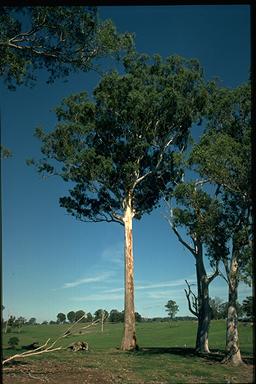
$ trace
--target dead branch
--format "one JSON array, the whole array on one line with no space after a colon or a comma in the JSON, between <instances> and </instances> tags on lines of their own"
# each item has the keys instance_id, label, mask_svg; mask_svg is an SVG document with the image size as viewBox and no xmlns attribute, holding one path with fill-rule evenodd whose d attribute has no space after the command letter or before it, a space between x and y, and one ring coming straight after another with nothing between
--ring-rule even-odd
<instances>
[{"instance_id":1,"label":"dead branch","mask_svg":"<svg viewBox=\"0 0 256 384\"><path fill-rule=\"evenodd\" d=\"M63 334L53 341L51 345L48 345L51 339L50 338L41 346L35 349L26 351L18 354L13 355L3 361L2 364L3 365L10 361L15 359L16 358L23 358L40 354L52 352L63 349L63 347L62 346L53 348L58 341L66 337L71 334L70 330L79 322L85 317L85 314L80 318L66 330Z\"/></svg>"},{"instance_id":2,"label":"dead branch","mask_svg":"<svg viewBox=\"0 0 256 384\"><path fill-rule=\"evenodd\" d=\"M198 300L197 296L193 293L191 289L191 285L189 284L187 280L185 280L186 283L188 287L188 291L185 289L184 289L188 303L189 309L192 314L197 317L199 316L198 305ZM192 303L191 302L192 299ZM192 298L191 297L192 295Z\"/></svg>"}]
</instances>

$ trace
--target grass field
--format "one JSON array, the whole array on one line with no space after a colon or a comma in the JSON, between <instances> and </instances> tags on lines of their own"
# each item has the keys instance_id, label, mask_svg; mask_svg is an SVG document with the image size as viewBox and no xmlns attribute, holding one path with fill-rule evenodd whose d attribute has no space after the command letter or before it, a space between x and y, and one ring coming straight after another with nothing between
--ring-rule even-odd
<instances>
[{"instance_id":1,"label":"grass field","mask_svg":"<svg viewBox=\"0 0 256 384\"><path fill-rule=\"evenodd\" d=\"M66 347L76 340L87 341L89 345L89 352L72 352L64 350L27 358L6 367L4 371L4 383L10 384L33 383L37 380L42 382L70 384L81 383L121 383L147 384L192 383L253 383L253 370L252 359L253 347L252 343L253 337L251 325L239 324L241 352L246 363L244 366L235 368L229 365L220 364L225 349L225 321L213 321L211 325L209 342L212 353L207 357L195 356L193 350L197 324L191 321L174 321L170 327L168 323L137 323L137 336L140 350L136 352L124 353L119 350L123 328L123 324L106 324L102 334L99 326L89 328L84 335L70 336L59 341L59 345ZM4 357L22 351L21 346L35 342L44 343L49 337L53 340L65 332L69 325L39 325L37 326L24 326L20 333L9 333L3 336L3 351ZM21 340L16 350L8 349L8 339L13 336L17 336Z\"/></svg>"}]
</instances>

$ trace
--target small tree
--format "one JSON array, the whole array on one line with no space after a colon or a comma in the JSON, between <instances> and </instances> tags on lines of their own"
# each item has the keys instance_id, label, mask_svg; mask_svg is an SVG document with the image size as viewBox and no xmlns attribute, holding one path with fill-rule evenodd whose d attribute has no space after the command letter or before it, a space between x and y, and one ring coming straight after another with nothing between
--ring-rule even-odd
<instances>
[{"instance_id":1,"label":"small tree","mask_svg":"<svg viewBox=\"0 0 256 384\"><path fill-rule=\"evenodd\" d=\"M82 317L84 316L85 318L85 312L86 311L80 310L79 310L75 312L75 322L79 320L81 317L83 319L80 320L82 321L85 319L83 318Z\"/></svg>"},{"instance_id":2,"label":"small tree","mask_svg":"<svg viewBox=\"0 0 256 384\"><path fill-rule=\"evenodd\" d=\"M209 304L211 308L211 315L212 319L221 319L223 314L222 312L223 304L226 304L222 302L224 301L218 297L214 297L216 298L210 298L209 300Z\"/></svg>"},{"instance_id":3,"label":"small tree","mask_svg":"<svg viewBox=\"0 0 256 384\"><path fill-rule=\"evenodd\" d=\"M141 313L135 312L135 318L136 322L141 322L142 320L142 316L139 314Z\"/></svg>"},{"instance_id":4,"label":"small tree","mask_svg":"<svg viewBox=\"0 0 256 384\"><path fill-rule=\"evenodd\" d=\"M19 338L14 336L15 337L11 337L8 341L8 346L9 344L10 348L15 349L19 343L20 339L19 341Z\"/></svg>"},{"instance_id":5,"label":"small tree","mask_svg":"<svg viewBox=\"0 0 256 384\"><path fill-rule=\"evenodd\" d=\"M166 308L167 313L168 311L168 315L170 318L170 320L173 320L174 319L176 314L179 310L179 306L177 305L175 301L171 300L169 300L165 306Z\"/></svg>"},{"instance_id":6,"label":"small tree","mask_svg":"<svg viewBox=\"0 0 256 384\"><path fill-rule=\"evenodd\" d=\"M28 324L31 325L36 325L36 318L33 317L29 319Z\"/></svg>"},{"instance_id":7,"label":"small tree","mask_svg":"<svg viewBox=\"0 0 256 384\"><path fill-rule=\"evenodd\" d=\"M76 315L74 311L71 311L67 313L67 319L68 319L70 323L74 323L76 318Z\"/></svg>"},{"instance_id":8,"label":"small tree","mask_svg":"<svg viewBox=\"0 0 256 384\"><path fill-rule=\"evenodd\" d=\"M93 317L91 313L89 312L88 311L86 319L88 323L89 321L90 323L93 321Z\"/></svg>"},{"instance_id":9,"label":"small tree","mask_svg":"<svg viewBox=\"0 0 256 384\"><path fill-rule=\"evenodd\" d=\"M110 312L109 317L109 321L114 323L118 322L122 322L123 320L123 314L116 309L112 309Z\"/></svg>"},{"instance_id":10,"label":"small tree","mask_svg":"<svg viewBox=\"0 0 256 384\"><path fill-rule=\"evenodd\" d=\"M61 324L65 322L64 321L66 320L66 315L63 313L58 313L57 316L57 322Z\"/></svg>"}]
</instances>

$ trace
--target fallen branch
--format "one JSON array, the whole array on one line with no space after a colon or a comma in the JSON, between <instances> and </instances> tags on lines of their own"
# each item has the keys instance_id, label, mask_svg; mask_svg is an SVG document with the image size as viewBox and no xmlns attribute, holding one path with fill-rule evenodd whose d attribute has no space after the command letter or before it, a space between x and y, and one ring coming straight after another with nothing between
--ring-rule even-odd
<instances>
[{"instance_id":1,"label":"fallen branch","mask_svg":"<svg viewBox=\"0 0 256 384\"><path fill-rule=\"evenodd\" d=\"M26 351L18 354L13 355L4 360L3 359L2 365L3 365L10 361L15 359L16 358L23 358L40 354L52 352L63 349L63 347L61 346L53 348L58 341L66 337L71 334L70 331L75 325L85 317L85 314L75 322L72 326L68 328L69 329L63 333L65 334L63 334L53 341L51 345L49 347L48 345L51 339L49 338L45 343L45 344L35 349Z\"/></svg>"}]
</instances>

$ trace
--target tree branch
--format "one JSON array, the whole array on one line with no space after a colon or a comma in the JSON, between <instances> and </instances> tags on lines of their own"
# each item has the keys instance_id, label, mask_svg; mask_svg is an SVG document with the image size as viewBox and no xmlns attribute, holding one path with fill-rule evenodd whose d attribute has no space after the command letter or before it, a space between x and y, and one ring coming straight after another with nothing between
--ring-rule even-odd
<instances>
[{"instance_id":1,"label":"tree branch","mask_svg":"<svg viewBox=\"0 0 256 384\"><path fill-rule=\"evenodd\" d=\"M191 313L197 317L199 316L198 311L197 298L193 292L192 293L191 287L187 280L185 280L186 283L188 287L188 291L185 289L184 289L188 303L188 306ZM191 306L190 295L192 295L192 298L193 302ZM192 307L193 305L194 309Z\"/></svg>"},{"instance_id":2,"label":"tree branch","mask_svg":"<svg viewBox=\"0 0 256 384\"><path fill-rule=\"evenodd\" d=\"M186 247L193 255L195 258L196 256L196 254L194 249L183 239L178 231L171 221L170 219L167 219L171 227L174 232L180 243Z\"/></svg>"},{"instance_id":3,"label":"tree branch","mask_svg":"<svg viewBox=\"0 0 256 384\"><path fill-rule=\"evenodd\" d=\"M208 278L208 284L210 284L219 274L220 276L220 272L218 268L218 263L217 261L214 273L209 277Z\"/></svg>"},{"instance_id":4,"label":"tree branch","mask_svg":"<svg viewBox=\"0 0 256 384\"><path fill-rule=\"evenodd\" d=\"M52 352L63 349L63 347L62 346L53 348L56 343L61 339L67 337L70 333L70 329L72 329L81 319L85 317L85 314L81 317L73 324L60 336L55 340L53 342L49 347L48 345L50 341L50 338L46 341L44 345L40 346L36 349L23 352L22 353L13 355L6 359L2 362L3 365L12 360L16 358L24 358L30 356L38 355L40 354Z\"/></svg>"}]
</instances>

